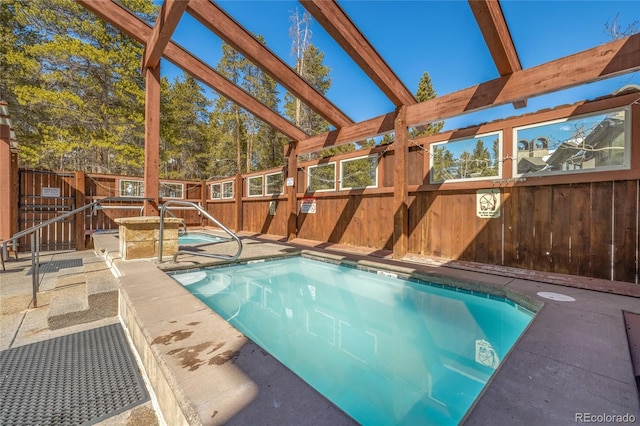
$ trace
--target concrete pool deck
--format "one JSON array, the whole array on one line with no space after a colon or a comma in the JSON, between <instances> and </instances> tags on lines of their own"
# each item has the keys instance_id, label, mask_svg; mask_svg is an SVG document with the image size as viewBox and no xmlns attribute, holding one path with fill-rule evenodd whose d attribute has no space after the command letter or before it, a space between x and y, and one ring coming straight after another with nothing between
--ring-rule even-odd
<instances>
[{"instance_id":1,"label":"concrete pool deck","mask_svg":"<svg viewBox=\"0 0 640 426\"><path fill-rule=\"evenodd\" d=\"M636 359L635 373L627 333L640 340L640 316L634 316L625 331L624 312L640 314L640 285L616 283L627 297L574 287L600 288L602 281L549 275L548 280L573 285L569 287L526 279L527 271L503 270L500 275L477 272L483 266L452 262L446 266L438 265L438 260L407 257L403 263L391 260L390 253L296 240L289 244L247 233L242 235L244 246L242 260L272 256L292 255L304 250L321 249L335 258L363 266L374 264L403 273L439 276L446 280L482 283L481 288L512 296L526 303L542 306L535 318L464 419L468 425L573 424L591 416L634 416L636 425L640 423L640 403L635 377L640 371L640 359ZM159 265L155 259L125 261L119 258L117 237L112 234L94 235L95 250L119 279L119 319L127 329L158 399L166 424L279 424L347 425L355 422L276 360L246 338L179 285L161 269L176 268L168 259ZM204 257L184 255L179 257L179 267L190 268L218 263ZM235 252L232 242L196 246L195 251ZM536 294L541 291L558 293L576 298L573 303L543 299ZM636 345L635 354L640 354L640 341L631 339ZM2 334L19 335L3 326ZM81 326L74 326L55 333L71 332ZM16 321L16 327L26 327Z\"/></svg>"},{"instance_id":2,"label":"concrete pool deck","mask_svg":"<svg viewBox=\"0 0 640 426\"><path fill-rule=\"evenodd\" d=\"M117 241L113 235L95 235L94 239L97 251L112 263L120 274L120 316L131 335L157 393L167 424L354 424L351 419L300 379L219 317L161 270L176 268L169 260L159 265L154 260L121 261L117 252ZM516 294L541 307L532 323L504 361L464 420L468 425L571 424L590 415L626 416L640 422L640 402L623 313L640 314L640 285L620 284L631 296L623 296L457 268L424 265L417 258L410 262L395 262L380 252L374 257L361 253L333 250L334 255L356 262L377 262L392 268L413 270L422 274L482 283L500 293ZM292 254L305 248L303 240L294 245L261 239L245 234L242 259ZM186 255L179 258L181 268L215 264L211 259ZM538 292L552 292L574 297L574 302L564 302L540 298ZM236 249L230 242L215 245L215 252L232 252ZM636 326L629 333L640 333Z\"/></svg>"}]
</instances>

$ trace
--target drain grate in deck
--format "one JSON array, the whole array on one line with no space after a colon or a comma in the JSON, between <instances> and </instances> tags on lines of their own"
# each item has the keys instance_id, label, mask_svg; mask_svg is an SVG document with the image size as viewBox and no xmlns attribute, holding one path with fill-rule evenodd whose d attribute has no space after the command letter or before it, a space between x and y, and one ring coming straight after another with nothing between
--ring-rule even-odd
<instances>
[{"instance_id":1,"label":"drain grate in deck","mask_svg":"<svg viewBox=\"0 0 640 426\"><path fill-rule=\"evenodd\" d=\"M40 265L40 274L58 272L62 269L84 266L82 259L65 259L63 260L54 260L44 263ZM31 268L28 274L30 276L33 272L33 268Z\"/></svg>"},{"instance_id":2,"label":"drain grate in deck","mask_svg":"<svg viewBox=\"0 0 640 426\"><path fill-rule=\"evenodd\" d=\"M107 326L6 350L0 353L0 424L15 425L52 425L93 424L147 401L149 397L120 324Z\"/></svg>"}]
</instances>

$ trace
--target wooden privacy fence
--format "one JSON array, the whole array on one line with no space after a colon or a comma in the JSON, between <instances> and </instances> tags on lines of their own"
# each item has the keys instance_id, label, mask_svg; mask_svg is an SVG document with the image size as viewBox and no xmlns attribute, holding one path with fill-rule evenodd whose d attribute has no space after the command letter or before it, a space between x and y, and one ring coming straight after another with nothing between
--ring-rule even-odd
<instances>
[{"instance_id":1,"label":"wooden privacy fence","mask_svg":"<svg viewBox=\"0 0 640 426\"><path fill-rule=\"evenodd\" d=\"M408 146L406 161L408 213L405 224L408 253L448 259L637 283L640 210L640 109L633 101L636 97L625 96L578 104L431 136L415 137ZM388 144L341 155L299 163L291 161L287 167L251 173L208 182L161 180L162 199L175 198L200 203L212 215L232 230L387 250L392 250L398 234L396 160L395 144ZM531 127L545 129L544 125L622 107L627 113L621 146L605 152L609 156L623 151L624 156L618 167L589 170L564 170L547 174L541 168L544 162L552 163L553 156L564 155L565 167L578 151L575 143L563 152L564 144L549 150L547 138L539 137L523 141L521 135ZM109 196L141 196L142 178L78 173L45 178L45 172L22 171L20 175L20 211L31 215L36 204L51 204L46 210L67 209ZM462 162L439 169L449 177L441 180L435 175L437 150L451 142L496 134L494 148L499 157L492 176L484 177ZM117 229L113 219L141 215L142 200L87 213L56 235L69 236L66 247L83 247L88 235L99 230ZM192 210L173 210L176 216L184 218L189 226L207 226L208 222ZM43 189L55 186L54 181L59 182L61 201L43 201ZM363 188L349 188L358 183L355 165L367 171ZM581 161L594 163L603 149L595 149L585 154ZM523 163L529 168L526 173L517 171ZM287 173L293 163L297 173Z\"/></svg>"}]
</instances>

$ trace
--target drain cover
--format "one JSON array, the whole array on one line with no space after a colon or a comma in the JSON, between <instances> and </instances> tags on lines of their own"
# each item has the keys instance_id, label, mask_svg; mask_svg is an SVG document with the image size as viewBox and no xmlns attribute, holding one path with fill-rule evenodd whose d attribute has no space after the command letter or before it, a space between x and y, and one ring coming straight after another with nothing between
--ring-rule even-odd
<instances>
[{"instance_id":1,"label":"drain cover","mask_svg":"<svg viewBox=\"0 0 640 426\"><path fill-rule=\"evenodd\" d=\"M550 300L566 302L572 302L576 299L570 296L558 293L548 292L538 292L537 295L543 298L549 299Z\"/></svg>"},{"instance_id":2,"label":"drain cover","mask_svg":"<svg viewBox=\"0 0 640 426\"><path fill-rule=\"evenodd\" d=\"M45 425L93 424L147 401L149 397L120 324L114 324L0 352L0 424L15 425Z\"/></svg>"},{"instance_id":3,"label":"drain cover","mask_svg":"<svg viewBox=\"0 0 640 426\"><path fill-rule=\"evenodd\" d=\"M41 264L39 270L41 274L46 273L51 273L58 272L62 269L84 266L82 259L68 259L66 260L61 260L51 261ZM33 268L29 271L28 275L33 275Z\"/></svg>"}]
</instances>

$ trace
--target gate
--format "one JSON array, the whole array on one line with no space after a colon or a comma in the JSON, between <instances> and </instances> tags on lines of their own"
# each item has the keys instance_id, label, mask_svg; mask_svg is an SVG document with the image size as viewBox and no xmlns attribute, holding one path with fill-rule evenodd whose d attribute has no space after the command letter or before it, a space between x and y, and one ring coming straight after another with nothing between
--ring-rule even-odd
<instances>
[{"instance_id":1,"label":"gate","mask_svg":"<svg viewBox=\"0 0 640 426\"><path fill-rule=\"evenodd\" d=\"M75 209L75 174L60 173L47 171L19 170L19 178L18 204L19 209L18 220L18 227L19 231L27 229L51 219L62 213ZM41 249L45 251L60 250L71 250L76 248L75 233L75 215L44 228L41 235ZM26 237L19 241L18 251L30 251L30 242Z\"/></svg>"}]
</instances>

